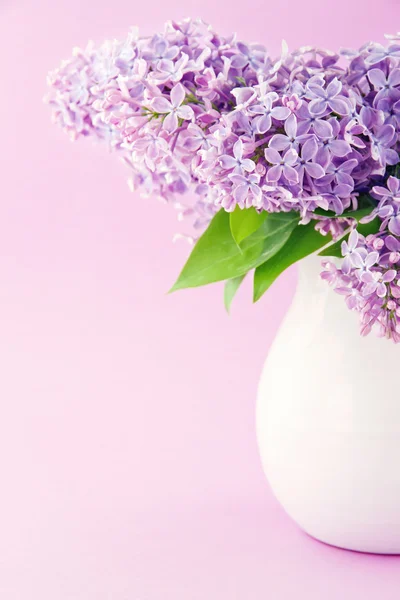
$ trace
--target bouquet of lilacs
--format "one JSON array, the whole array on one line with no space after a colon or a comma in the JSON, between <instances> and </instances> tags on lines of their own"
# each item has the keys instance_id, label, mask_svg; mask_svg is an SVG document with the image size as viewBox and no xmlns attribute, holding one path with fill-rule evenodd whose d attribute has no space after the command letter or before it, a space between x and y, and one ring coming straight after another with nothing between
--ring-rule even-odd
<instances>
[{"instance_id":1,"label":"bouquet of lilacs","mask_svg":"<svg viewBox=\"0 0 400 600\"><path fill-rule=\"evenodd\" d=\"M262 45L239 42L234 35L222 38L200 19L166 23L163 33L143 38L133 29L125 41L112 41L74 51L73 57L49 75L50 99L54 119L73 139L89 135L105 141L129 165L131 187L169 202L178 208L180 216L192 220L194 248L173 289L192 287L225 280L225 300L227 308L246 274L254 270L254 300L258 300L282 271L298 260L315 253L338 258L324 261L321 275L345 300L349 309L359 312L363 336L374 328L380 335L400 341L400 173L399 164L400 88L400 34L388 37L387 46L369 42L356 51L345 50L338 54L309 46L290 53L284 44L279 58L272 60Z\"/></svg>"}]
</instances>

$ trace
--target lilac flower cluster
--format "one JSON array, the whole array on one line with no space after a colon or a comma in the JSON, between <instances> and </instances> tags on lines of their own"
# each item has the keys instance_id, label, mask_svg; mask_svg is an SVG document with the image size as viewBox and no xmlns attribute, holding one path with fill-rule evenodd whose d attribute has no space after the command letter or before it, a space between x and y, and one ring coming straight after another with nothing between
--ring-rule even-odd
<instances>
[{"instance_id":1,"label":"lilac flower cluster","mask_svg":"<svg viewBox=\"0 0 400 600\"><path fill-rule=\"evenodd\" d=\"M372 43L366 44L358 52L348 51L342 53L351 60L346 77L353 94L357 95L361 110L347 126L348 133L357 133L361 124L367 127L371 142L370 157L382 161L382 171L371 171L366 189L375 200L376 205L364 222L377 218L381 221L378 233L363 237L354 228L347 241L342 242L342 253L344 260L339 268L331 262L325 262L325 269L321 276L334 286L336 292L343 295L349 309L359 311L362 335L367 335L373 329L380 335L400 343L400 180L391 174L399 171L386 166L398 163L398 143L400 120L400 34L389 37L388 47Z\"/></svg>"},{"instance_id":2,"label":"lilac flower cluster","mask_svg":"<svg viewBox=\"0 0 400 600\"><path fill-rule=\"evenodd\" d=\"M196 228L204 228L218 209L232 211L236 206L272 212L297 210L302 224L314 219L320 232L340 236L349 225L345 210L358 208L360 194L370 194L374 203L371 218L381 218L382 226L378 234L365 238L353 230L348 244L343 246L345 259L340 269L330 267L323 275L346 295L348 306L361 312L364 334L377 322L385 334L397 340L400 319L397 286L400 275L396 268L400 244L400 213L399 180L391 176L400 158L400 35L391 36L386 46L369 42L357 51L342 51L342 61L337 53L306 47L290 53L284 45L278 60L271 60L263 46L241 43L235 36L221 37L202 21L189 19L179 23L169 22L162 33L144 39L133 29L126 40L107 42L96 49L91 43L84 51L76 50L73 57L49 75L54 120L73 138L90 135L105 140L130 167L132 187L173 203L184 217L192 217Z\"/></svg>"},{"instance_id":3,"label":"lilac flower cluster","mask_svg":"<svg viewBox=\"0 0 400 600\"><path fill-rule=\"evenodd\" d=\"M390 176L386 187L374 186L371 193L380 200L378 206L367 220L378 215L382 220L380 230L375 234L363 236L354 229L350 233L348 241L343 241L341 247L344 258L339 268L331 262L326 262L321 276L334 286L336 292L344 296L348 309L359 311L361 319L361 334L366 335L375 327L380 335L391 338L396 342L400 342L400 241L399 237L400 205L400 179Z\"/></svg>"},{"instance_id":4,"label":"lilac flower cluster","mask_svg":"<svg viewBox=\"0 0 400 600\"><path fill-rule=\"evenodd\" d=\"M237 85L253 86L272 69L272 63L263 46L242 44L233 36L226 38L219 36L207 25L201 21L188 19L180 23L168 22L163 33L147 38L140 38L134 29L126 40L107 42L98 48L90 44L85 51L75 50L73 57L48 76L52 91L48 99L53 108L53 119L73 138L90 135L107 141L110 147L118 152L131 169L131 185L147 195L152 194L175 204L184 216L195 216L195 227L204 227L222 203L218 201L218 191L195 174L197 155L219 147L218 133L209 129L220 121L223 114L232 111L234 96L230 93ZM194 192L196 200L192 206L185 206L188 191ZM204 169L208 163L205 158L202 163Z\"/></svg>"},{"instance_id":5,"label":"lilac flower cluster","mask_svg":"<svg viewBox=\"0 0 400 600\"><path fill-rule=\"evenodd\" d=\"M108 42L96 50L91 44L85 52L79 51L50 76L53 93L54 118L73 136L93 134L105 139L122 153L131 168L134 186L172 201L191 188L199 195L198 207L206 220L220 206L230 211L237 205L274 211L297 209L306 223L318 208L329 209L340 215L348 207L356 205L358 192L368 187L372 177L384 175L386 167L398 162L398 121L400 117L400 103L394 101L400 93L399 45L392 43L387 50L378 45L369 45L353 56L347 70L338 65L339 56L320 50L305 48L291 54L284 51L280 59L273 63L262 46L242 44L233 37L223 39L201 21L186 21L179 23L167 23L164 33L150 38L141 38L133 31L124 42Z\"/></svg>"}]
</instances>

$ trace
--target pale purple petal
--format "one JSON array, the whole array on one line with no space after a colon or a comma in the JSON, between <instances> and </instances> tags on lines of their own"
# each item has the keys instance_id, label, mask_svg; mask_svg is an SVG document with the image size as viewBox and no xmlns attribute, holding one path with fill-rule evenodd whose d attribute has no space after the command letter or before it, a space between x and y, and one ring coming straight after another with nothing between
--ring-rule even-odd
<instances>
[{"instance_id":1,"label":"pale purple petal","mask_svg":"<svg viewBox=\"0 0 400 600\"><path fill-rule=\"evenodd\" d=\"M326 98L326 94L325 91L322 86L319 85L314 83L309 83L308 88L312 93L315 96L319 98L324 99Z\"/></svg>"},{"instance_id":2,"label":"pale purple petal","mask_svg":"<svg viewBox=\"0 0 400 600\"><path fill-rule=\"evenodd\" d=\"M336 113L340 115L345 115L349 114L350 110L349 104L343 99L337 98L335 98L328 101L331 109Z\"/></svg>"},{"instance_id":3,"label":"pale purple petal","mask_svg":"<svg viewBox=\"0 0 400 600\"><path fill-rule=\"evenodd\" d=\"M377 68L373 68L368 71L367 75L369 80L376 89L380 89L385 87L386 85L386 77L382 70Z\"/></svg>"},{"instance_id":4,"label":"pale purple petal","mask_svg":"<svg viewBox=\"0 0 400 600\"><path fill-rule=\"evenodd\" d=\"M242 159L241 165L244 170L248 172L250 172L254 171L255 167L256 166L254 161L250 159L244 159L243 161Z\"/></svg>"},{"instance_id":5,"label":"pale purple petal","mask_svg":"<svg viewBox=\"0 0 400 600\"><path fill-rule=\"evenodd\" d=\"M236 167L237 165L237 160L231 156L227 155L224 155L219 158L219 162L223 169L232 169Z\"/></svg>"},{"instance_id":6,"label":"pale purple petal","mask_svg":"<svg viewBox=\"0 0 400 600\"><path fill-rule=\"evenodd\" d=\"M244 184L248 184L248 182L247 178L243 175L239 173L233 173L228 176L230 180L234 183L238 185Z\"/></svg>"},{"instance_id":7,"label":"pale purple petal","mask_svg":"<svg viewBox=\"0 0 400 600\"><path fill-rule=\"evenodd\" d=\"M400 241L398 240L394 237L390 235L386 237L385 242L386 247L391 251L396 252L400 250Z\"/></svg>"},{"instance_id":8,"label":"pale purple petal","mask_svg":"<svg viewBox=\"0 0 400 600\"><path fill-rule=\"evenodd\" d=\"M356 229L353 229L349 236L348 242L348 246L351 251L352 249L352 251L356 249L358 243L359 235Z\"/></svg>"},{"instance_id":9,"label":"pale purple petal","mask_svg":"<svg viewBox=\"0 0 400 600\"><path fill-rule=\"evenodd\" d=\"M384 206L378 209L378 214L381 219L384 219L388 217L393 215L394 211L394 209L392 205L386 205L388 206Z\"/></svg>"},{"instance_id":10,"label":"pale purple petal","mask_svg":"<svg viewBox=\"0 0 400 600\"><path fill-rule=\"evenodd\" d=\"M317 136L323 139L327 138L331 138L333 136L333 132L331 124L329 122L319 119L315 121L314 120L313 127L314 131Z\"/></svg>"},{"instance_id":11,"label":"pale purple petal","mask_svg":"<svg viewBox=\"0 0 400 600\"><path fill-rule=\"evenodd\" d=\"M270 115L262 115L264 116L257 117L254 121L254 126L257 133L263 134L270 130L272 123Z\"/></svg>"},{"instance_id":12,"label":"pale purple petal","mask_svg":"<svg viewBox=\"0 0 400 600\"><path fill-rule=\"evenodd\" d=\"M280 107L278 106L271 109L271 115L274 119L279 120L284 120L288 118L291 113L289 109L285 107Z\"/></svg>"},{"instance_id":13,"label":"pale purple petal","mask_svg":"<svg viewBox=\"0 0 400 600\"><path fill-rule=\"evenodd\" d=\"M400 214L399 216L393 217L390 220L388 226L389 230L393 235L400 236Z\"/></svg>"},{"instance_id":14,"label":"pale purple petal","mask_svg":"<svg viewBox=\"0 0 400 600\"><path fill-rule=\"evenodd\" d=\"M172 89L170 93L171 100L172 106L177 107L181 105L186 95L186 93L184 88L181 83L177 83Z\"/></svg>"},{"instance_id":15,"label":"pale purple petal","mask_svg":"<svg viewBox=\"0 0 400 600\"><path fill-rule=\"evenodd\" d=\"M272 164L279 164L281 161L281 157L277 150L274 148L269 148L265 149L265 157L268 162Z\"/></svg>"},{"instance_id":16,"label":"pale purple petal","mask_svg":"<svg viewBox=\"0 0 400 600\"><path fill-rule=\"evenodd\" d=\"M291 114L287 119L284 126L287 136L291 138L295 138L297 133L297 120L295 115Z\"/></svg>"},{"instance_id":17,"label":"pale purple petal","mask_svg":"<svg viewBox=\"0 0 400 600\"><path fill-rule=\"evenodd\" d=\"M363 268L364 266L363 260L361 256L358 252L352 252L350 256L351 263L356 267L359 268Z\"/></svg>"},{"instance_id":18,"label":"pale purple petal","mask_svg":"<svg viewBox=\"0 0 400 600\"><path fill-rule=\"evenodd\" d=\"M388 178L387 184L389 189L393 195L395 195L399 192L400 184L400 180L395 177L392 176Z\"/></svg>"},{"instance_id":19,"label":"pale purple petal","mask_svg":"<svg viewBox=\"0 0 400 600\"><path fill-rule=\"evenodd\" d=\"M231 60L231 64L232 68L237 69L243 69L248 63L248 59L247 57L240 54L236 54L238 55L233 56Z\"/></svg>"},{"instance_id":20,"label":"pale purple petal","mask_svg":"<svg viewBox=\"0 0 400 600\"><path fill-rule=\"evenodd\" d=\"M325 169L328 166L331 160L331 156L328 147L324 146L320 148L319 147L316 158L317 162L323 166Z\"/></svg>"},{"instance_id":21,"label":"pale purple petal","mask_svg":"<svg viewBox=\"0 0 400 600\"><path fill-rule=\"evenodd\" d=\"M361 281L365 283L374 284L376 285L377 282L375 277L373 273L369 271L367 271L363 273L361 277Z\"/></svg>"},{"instance_id":22,"label":"pale purple petal","mask_svg":"<svg viewBox=\"0 0 400 600\"><path fill-rule=\"evenodd\" d=\"M280 178L282 174L282 166L280 165L275 165L268 170L266 176L267 181L271 183L276 183Z\"/></svg>"},{"instance_id":23,"label":"pale purple petal","mask_svg":"<svg viewBox=\"0 0 400 600\"><path fill-rule=\"evenodd\" d=\"M241 159L243 155L243 143L241 139L238 139L235 143L233 147L233 153L235 157L237 160L241 160Z\"/></svg>"},{"instance_id":24,"label":"pale purple petal","mask_svg":"<svg viewBox=\"0 0 400 600\"><path fill-rule=\"evenodd\" d=\"M393 269L391 269L384 273L382 277L382 281L385 283L392 282L395 278L397 275L397 271Z\"/></svg>"},{"instance_id":25,"label":"pale purple petal","mask_svg":"<svg viewBox=\"0 0 400 600\"><path fill-rule=\"evenodd\" d=\"M388 125L381 126L383 127L379 130L378 138L382 145L388 145L392 140L395 134L395 130L393 126L388 124Z\"/></svg>"},{"instance_id":26,"label":"pale purple petal","mask_svg":"<svg viewBox=\"0 0 400 600\"><path fill-rule=\"evenodd\" d=\"M163 122L163 129L165 130L169 133L173 133L178 127L178 118L175 112L170 112L172 113L168 113Z\"/></svg>"},{"instance_id":27,"label":"pale purple petal","mask_svg":"<svg viewBox=\"0 0 400 600\"><path fill-rule=\"evenodd\" d=\"M342 272L346 274L349 274L352 267L349 256L346 256L343 261L341 267ZM346 242L342 242L341 248L342 250L342 254L344 254L348 251L345 248L345 243L347 247ZM339 293L342 293L337 289L335 290Z\"/></svg>"},{"instance_id":28,"label":"pale purple petal","mask_svg":"<svg viewBox=\"0 0 400 600\"><path fill-rule=\"evenodd\" d=\"M339 157L343 157L350 153L351 152L351 148L349 144L345 141L343 140L333 140L330 144L329 146L331 151L334 155Z\"/></svg>"},{"instance_id":29,"label":"pale purple petal","mask_svg":"<svg viewBox=\"0 0 400 600\"><path fill-rule=\"evenodd\" d=\"M387 288L385 284L383 283L378 283L376 290L377 296L381 298L383 298L386 296L387 292Z\"/></svg>"},{"instance_id":30,"label":"pale purple petal","mask_svg":"<svg viewBox=\"0 0 400 600\"><path fill-rule=\"evenodd\" d=\"M328 98L333 98L339 94L342 88L342 84L338 79L336 76L328 85L326 89L326 93Z\"/></svg>"},{"instance_id":31,"label":"pale purple petal","mask_svg":"<svg viewBox=\"0 0 400 600\"><path fill-rule=\"evenodd\" d=\"M316 140L314 136L306 140L302 147L301 154L302 159L306 161L309 161L315 158L316 155L318 150L318 145Z\"/></svg>"},{"instance_id":32,"label":"pale purple petal","mask_svg":"<svg viewBox=\"0 0 400 600\"><path fill-rule=\"evenodd\" d=\"M379 253L377 252L373 252L369 253L365 260L365 266L368 268L372 267L378 260L379 258Z\"/></svg>"},{"instance_id":33,"label":"pale purple petal","mask_svg":"<svg viewBox=\"0 0 400 600\"><path fill-rule=\"evenodd\" d=\"M161 114L165 114L171 112L173 108L170 102L164 97L159 96L153 99L151 106L154 111Z\"/></svg>"},{"instance_id":34,"label":"pale purple petal","mask_svg":"<svg viewBox=\"0 0 400 600\"><path fill-rule=\"evenodd\" d=\"M247 182L246 184L242 184L238 186L235 188L233 193L235 200L239 203L244 203L248 194L249 188Z\"/></svg>"},{"instance_id":35,"label":"pale purple petal","mask_svg":"<svg viewBox=\"0 0 400 600\"><path fill-rule=\"evenodd\" d=\"M357 307L358 301L357 296L355 295L350 295L346 300L347 305L350 310L352 310Z\"/></svg>"},{"instance_id":36,"label":"pale purple petal","mask_svg":"<svg viewBox=\"0 0 400 600\"><path fill-rule=\"evenodd\" d=\"M376 282L372 282L366 284L363 289L363 294L366 296L368 296L375 292L377 287L377 283Z\"/></svg>"},{"instance_id":37,"label":"pale purple petal","mask_svg":"<svg viewBox=\"0 0 400 600\"><path fill-rule=\"evenodd\" d=\"M392 165L396 165L399 161L399 155L395 150L391 149L386 149L385 152L385 159L387 164Z\"/></svg>"},{"instance_id":38,"label":"pale purple petal","mask_svg":"<svg viewBox=\"0 0 400 600\"><path fill-rule=\"evenodd\" d=\"M328 104L326 100L320 99L313 99L308 106L310 114L316 116L321 115L326 111Z\"/></svg>"},{"instance_id":39,"label":"pale purple petal","mask_svg":"<svg viewBox=\"0 0 400 600\"><path fill-rule=\"evenodd\" d=\"M287 164L286 163L283 167L283 173L286 179L291 183L297 183L299 179L297 171L292 167Z\"/></svg>"},{"instance_id":40,"label":"pale purple petal","mask_svg":"<svg viewBox=\"0 0 400 600\"><path fill-rule=\"evenodd\" d=\"M394 68L389 74L388 81L391 87L395 87L400 85L400 69L398 68Z\"/></svg>"},{"instance_id":41,"label":"pale purple petal","mask_svg":"<svg viewBox=\"0 0 400 600\"><path fill-rule=\"evenodd\" d=\"M304 167L307 172L311 177L315 179L319 179L323 177L325 175L325 171L324 170L320 165L316 163L308 162L309 163L305 163Z\"/></svg>"},{"instance_id":42,"label":"pale purple petal","mask_svg":"<svg viewBox=\"0 0 400 600\"><path fill-rule=\"evenodd\" d=\"M289 148L290 146L290 142L289 138L285 135L281 134L275 134L271 139L269 143L270 148L273 148L279 151L283 151Z\"/></svg>"},{"instance_id":43,"label":"pale purple petal","mask_svg":"<svg viewBox=\"0 0 400 600\"><path fill-rule=\"evenodd\" d=\"M190 106L184 105L185 106L181 106L177 109L176 113L178 117L185 120L189 120L193 118L194 116L194 112L192 108Z\"/></svg>"},{"instance_id":44,"label":"pale purple petal","mask_svg":"<svg viewBox=\"0 0 400 600\"><path fill-rule=\"evenodd\" d=\"M390 194L389 190L381 186L374 186L372 189L373 192L377 195L384 197L389 197L390 195Z\"/></svg>"},{"instance_id":45,"label":"pale purple petal","mask_svg":"<svg viewBox=\"0 0 400 600\"><path fill-rule=\"evenodd\" d=\"M283 158L285 164L292 166L297 162L298 156L297 152L293 149L292 148L288 150L287 150Z\"/></svg>"}]
</instances>

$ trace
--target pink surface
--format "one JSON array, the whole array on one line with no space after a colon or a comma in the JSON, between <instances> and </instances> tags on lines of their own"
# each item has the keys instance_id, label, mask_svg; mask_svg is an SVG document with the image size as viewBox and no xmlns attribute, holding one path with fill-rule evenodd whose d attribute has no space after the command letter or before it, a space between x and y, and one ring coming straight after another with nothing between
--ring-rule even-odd
<instances>
[{"instance_id":1,"label":"pink surface","mask_svg":"<svg viewBox=\"0 0 400 600\"><path fill-rule=\"evenodd\" d=\"M46 72L88 39L123 35L131 24L138 24L144 33L156 32L169 17L201 16L225 34L235 29L244 40L265 42L275 54L283 36L292 48L301 44L353 46L399 28L399 0L338 0L334 3L312 0L255 0L251 4L193 0L96 2L89 0L3 0L0 4L0 39L2 62L1 120L0 319L0 474L0 598L6 600L246 600L307 598L313 600L394 598L398 593L400 558L362 555L332 549L309 539L290 522L271 495L261 470L255 441L254 406L258 376L271 341L295 288L293 272L284 276L256 308L251 306L249 287L241 293L229 319L223 311L221 286L166 295L188 251L184 243L173 245L170 240L178 227L173 210L152 200L141 201L127 190L124 168L104 150L84 142L73 145L49 122L49 109L41 104Z\"/></svg>"}]
</instances>

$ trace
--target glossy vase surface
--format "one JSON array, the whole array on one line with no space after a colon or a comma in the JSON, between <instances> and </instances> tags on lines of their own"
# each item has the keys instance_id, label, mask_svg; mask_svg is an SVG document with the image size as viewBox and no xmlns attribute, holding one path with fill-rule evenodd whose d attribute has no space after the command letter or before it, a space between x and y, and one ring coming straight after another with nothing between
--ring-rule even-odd
<instances>
[{"instance_id":1,"label":"glossy vase surface","mask_svg":"<svg viewBox=\"0 0 400 600\"><path fill-rule=\"evenodd\" d=\"M335 293L329 285L320 279L321 259L313 256L299 264L299 280L294 299L268 355L260 382L257 406L257 430L259 447L265 472L274 493L287 513L307 533L324 542L344 548L366 552L400 554L400 346L372 334L364 339L359 333L358 315L347 309L343 297Z\"/></svg>"}]
</instances>

